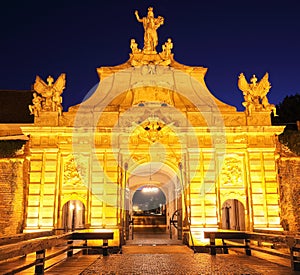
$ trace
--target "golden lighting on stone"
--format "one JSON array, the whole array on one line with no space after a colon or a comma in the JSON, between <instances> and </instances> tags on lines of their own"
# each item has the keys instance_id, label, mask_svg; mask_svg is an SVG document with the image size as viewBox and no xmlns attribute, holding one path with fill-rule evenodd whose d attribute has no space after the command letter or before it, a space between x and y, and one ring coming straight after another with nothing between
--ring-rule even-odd
<instances>
[{"instance_id":1,"label":"golden lighting on stone","mask_svg":"<svg viewBox=\"0 0 300 275\"><path fill-rule=\"evenodd\" d=\"M65 75L47 83L37 78L35 88L37 100L30 108L35 117L34 125L20 125L24 134L30 135L29 154L25 164L19 164L21 171L29 165L28 193L24 202L26 206L26 231L58 228L67 229L68 211L78 212L85 228L91 231L110 230L114 232L115 239L108 244L118 246L122 243L119 238L126 229L125 221L132 212L132 197L135 190L149 184L149 175L154 183L150 190L161 189L166 196L166 208L169 215L181 208L184 232L192 232L188 239L196 244L204 242L203 233L204 228L215 229L237 229L243 223L246 231L260 228L281 229L279 212L275 141L274 135L282 132L282 126L271 126L270 112L274 110L273 105L269 104L266 96L270 88L267 74L259 83L253 78L249 84L242 74L239 79L239 87L245 96L245 111L241 112L215 98L208 89L205 83L207 68L186 66L175 61L172 51L174 43L170 38L164 43L161 52L157 48L156 30L144 22L149 19L158 28L164 24L164 17L155 17L153 9L149 9L146 17L142 17L136 12L137 21L142 23L145 30L144 46L140 48L133 38L130 44L131 51L128 61L118 66L97 68L100 79L99 86L93 95L79 105L71 107L64 113L60 107L62 91L65 85ZM1 169L13 170L7 161L1 160ZM224 218L225 210L231 219L230 223ZM234 207L240 214L234 215L230 212ZM65 206L74 201L79 205L69 204L70 209ZM168 216L166 227L171 228ZM17 184L22 187L22 178ZM56 95L53 88L57 89Z\"/></svg>"}]
</instances>

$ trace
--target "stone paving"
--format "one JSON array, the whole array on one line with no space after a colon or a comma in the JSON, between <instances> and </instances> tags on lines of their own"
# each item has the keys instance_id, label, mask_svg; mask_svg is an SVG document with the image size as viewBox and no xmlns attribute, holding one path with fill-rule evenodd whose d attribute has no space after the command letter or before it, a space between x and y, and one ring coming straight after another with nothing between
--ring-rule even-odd
<instances>
[{"instance_id":1,"label":"stone paving","mask_svg":"<svg viewBox=\"0 0 300 275\"><path fill-rule=\"evenodd\" d=\"M127 241L127 245L123 247L123 254L116 254L105 257L101 256L91 265L80 274L83 275L89 275L93 274L102 275L148 275L152 274L165 275L230 275L251 275L266 274L279 275L300 274L300 272L294 272L288 267L274 263L252 256L247 256L243 254L236 254L234 251L229 254L217 254L215 257L205 253L195 253L190 249L182 245L182 241L176 240L170 240L167 235L154 235L136 234L134 240Z\"/></svg>"},{"instance_id":2,"label":"stone paving","mask_svg":"<svg viewBox=\"0 0 300 275\"><path fill-rule=\"evenodd\" d=\"M112 254L106 257L100 256L92 263L88 266L77 266L73 264L67 266L68 261L59 266L54 268L45 273L56 275L62 274L71 275L148 275L152 274L163 275L254 275L262 274L279 275L300 274L300 272L291 271L291 268L283 265L252 256L248 256L230 251L230 254L218 254L214 256L204 253L195 253L187 247L182 245L182 241L168 239L168 236L144 235L136 235L134 240L127 241L127 245L123 247L122 254ZM77 256L80 258L73 260L79 263L88 256Z\"/></svg>"},{"instance_id":3,"label":"stone paving","mask_svg":"<svg viewBox=\"0 0 300 275\"><path fill-rule=\"evenodd\" d=\"M111 255L108 257L100 257L89 267L80 274L83 275L89 275L93 274L102 275L118 275L122 274L131 275L146 275L150 274L171 275L194 275L198 274L231 275L248 275L268 274L277 275L300 274L300 272L293 272L290 268L281 266L255 257L251 257L244 255L224 254L213 256L203 253L199 253L195 254L149 254Z\"/></svg>"}]
</instances>

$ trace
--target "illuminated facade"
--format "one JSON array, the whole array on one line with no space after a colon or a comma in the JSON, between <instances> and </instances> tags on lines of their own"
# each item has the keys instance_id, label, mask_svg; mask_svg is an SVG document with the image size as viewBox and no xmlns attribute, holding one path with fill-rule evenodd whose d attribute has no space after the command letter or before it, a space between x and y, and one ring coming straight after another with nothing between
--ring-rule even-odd
<instances>
[{"instance_id":1,"label":"illuminated facade","mask_svg":"<svg viewBox=\"0 0 300 275\"><path fill-rule=\"evenodd\" d=\"M163 46L161 52L156 52L155 34L145 22L152 19L160 26L164 18L154 18L153 10L149 8L147 18L136 18L145 25L145 33L152 31L152 36L145 36L144 49L139 49L135 41L131 40L131 53L128 61L118 66L97 68L100 82L95 92L80 105L70 107L66 113L61 111L61 95L65 85L65 76L61 75L58 80L48 79L48 84L37 78L35 85L36 99L30 109L34 117L34 124L21 126L23 133L30 136L29 151L30 175L26 205L25 230L49 229L56 228L68 229L72 228L110 229L115 231L115 240L110 243L116 245L128 237L130 218L133 214L133 197L136 191L144 186L159 188L165 196L166 229L171 227L169 220L175 211L181 209L180 215L183 231L175 234L192 233L194 243L201 239L203 228L218 228L244 230L259 228L281 229L276 161L276 134L282 133L283 127L271 126L270 115L275 106L268 103L266 95L270 88L267 76L258 83L253 77L249 85L242 74L239 79L239 86L245 96L245 111L241 112L217 99L209 92L204 79L207 68L187 66L175 62L172 51L173 44L170 38Z\"/></svg>"}]
</instances>

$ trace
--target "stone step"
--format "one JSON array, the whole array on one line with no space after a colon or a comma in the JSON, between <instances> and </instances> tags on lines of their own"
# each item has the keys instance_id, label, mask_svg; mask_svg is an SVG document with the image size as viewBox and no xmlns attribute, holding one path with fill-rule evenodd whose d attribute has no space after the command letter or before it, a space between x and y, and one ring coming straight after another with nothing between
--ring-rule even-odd
<instances>
[{"instance_id":1,"label":"stone step","mask_svg":"<svg viewBox=\"0 0 300 275\"><path fill-rule=\"evenodd\" d=\"M125 254L192 254L195 252L188 247L184 245L130 245L126 245L122 247L122 253Z\"/></svg>"}]
</instances>

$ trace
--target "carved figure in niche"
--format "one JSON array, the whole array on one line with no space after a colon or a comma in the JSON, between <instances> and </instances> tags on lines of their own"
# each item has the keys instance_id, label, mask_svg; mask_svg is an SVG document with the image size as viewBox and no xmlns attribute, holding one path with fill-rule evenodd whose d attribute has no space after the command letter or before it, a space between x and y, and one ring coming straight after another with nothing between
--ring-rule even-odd
<instances>
[{"instance_id":1,"label":"carved figure in niche","mask_svg":"<svg viewBox=\"0 0 300 275\"><path fill-rule=\"evenodd\" d=\"M138 53L142 52L140 51L142 50L138 49L138 45L135 40L136 39L131 39L130 46L131 49L133 54Z\"/></svg>"},{"instance_id":2,"label":"carved figure in niche","mask_svg":"<svg viewBox=\"0 0 300 275\"><path fill-rule=\"evenodd\" d=\"M238 85L239 89L243 92L245 102L242 103L246 110L247 115L250 116L252 115L253 111L273 111L274 115L277 116L276 112L276 108L274 104L270 104L266 96L272 86L268 80L269 75L266 73L259 83L255 75L254 74L250 80L250 83L248 83L243 73L240 73L238 81Z\"/></svg>"},{"instance_id":3,"label":"carved figure in niche","mask_svg":"<svg viewBox=\"0 0 300 275\"><path fill-rule=\"evenodd\" d=\"M42 103L41 105L42 99L40 96L38 96L36 92L33 93L33 97L32 101L33 105L29 105L30 114L38 117L40 112L42 108Z\"/></svg>"},{"instance_id":4,"label":"carved figure in niche","mask_svg":"<svg viewBox=\"0 0 300 275\"><path fill-rule=\"evenodd\" d=\"M158 40L157 29L164 23L164 19L161 15L156 18L154 17L153 8L149 6L147 17L140 18L136 9L135 13L136 17L138 22L139 22L143 23L144 31L144 45L143 52L147 54L155 54L156 52L156 47L158 44Z\"/></svg>"},{"instance_id":5,"label":"carved figure in niche","mask_svg":"<svg viewBox=\"0 0 300 275\"><path fill-rule=\"evenodd\" d=\"M54 84L54 79L50 75L47 79L47 84L38 76L36 76L36 80L34 84L34 89L41 97L43 101L42 102L42 106L41 111L57 111L61 116L62 112L62 99L61 95L63 91L65 88L65 74L61 74L58 78Z\"/></svg>"}]
</instances>

